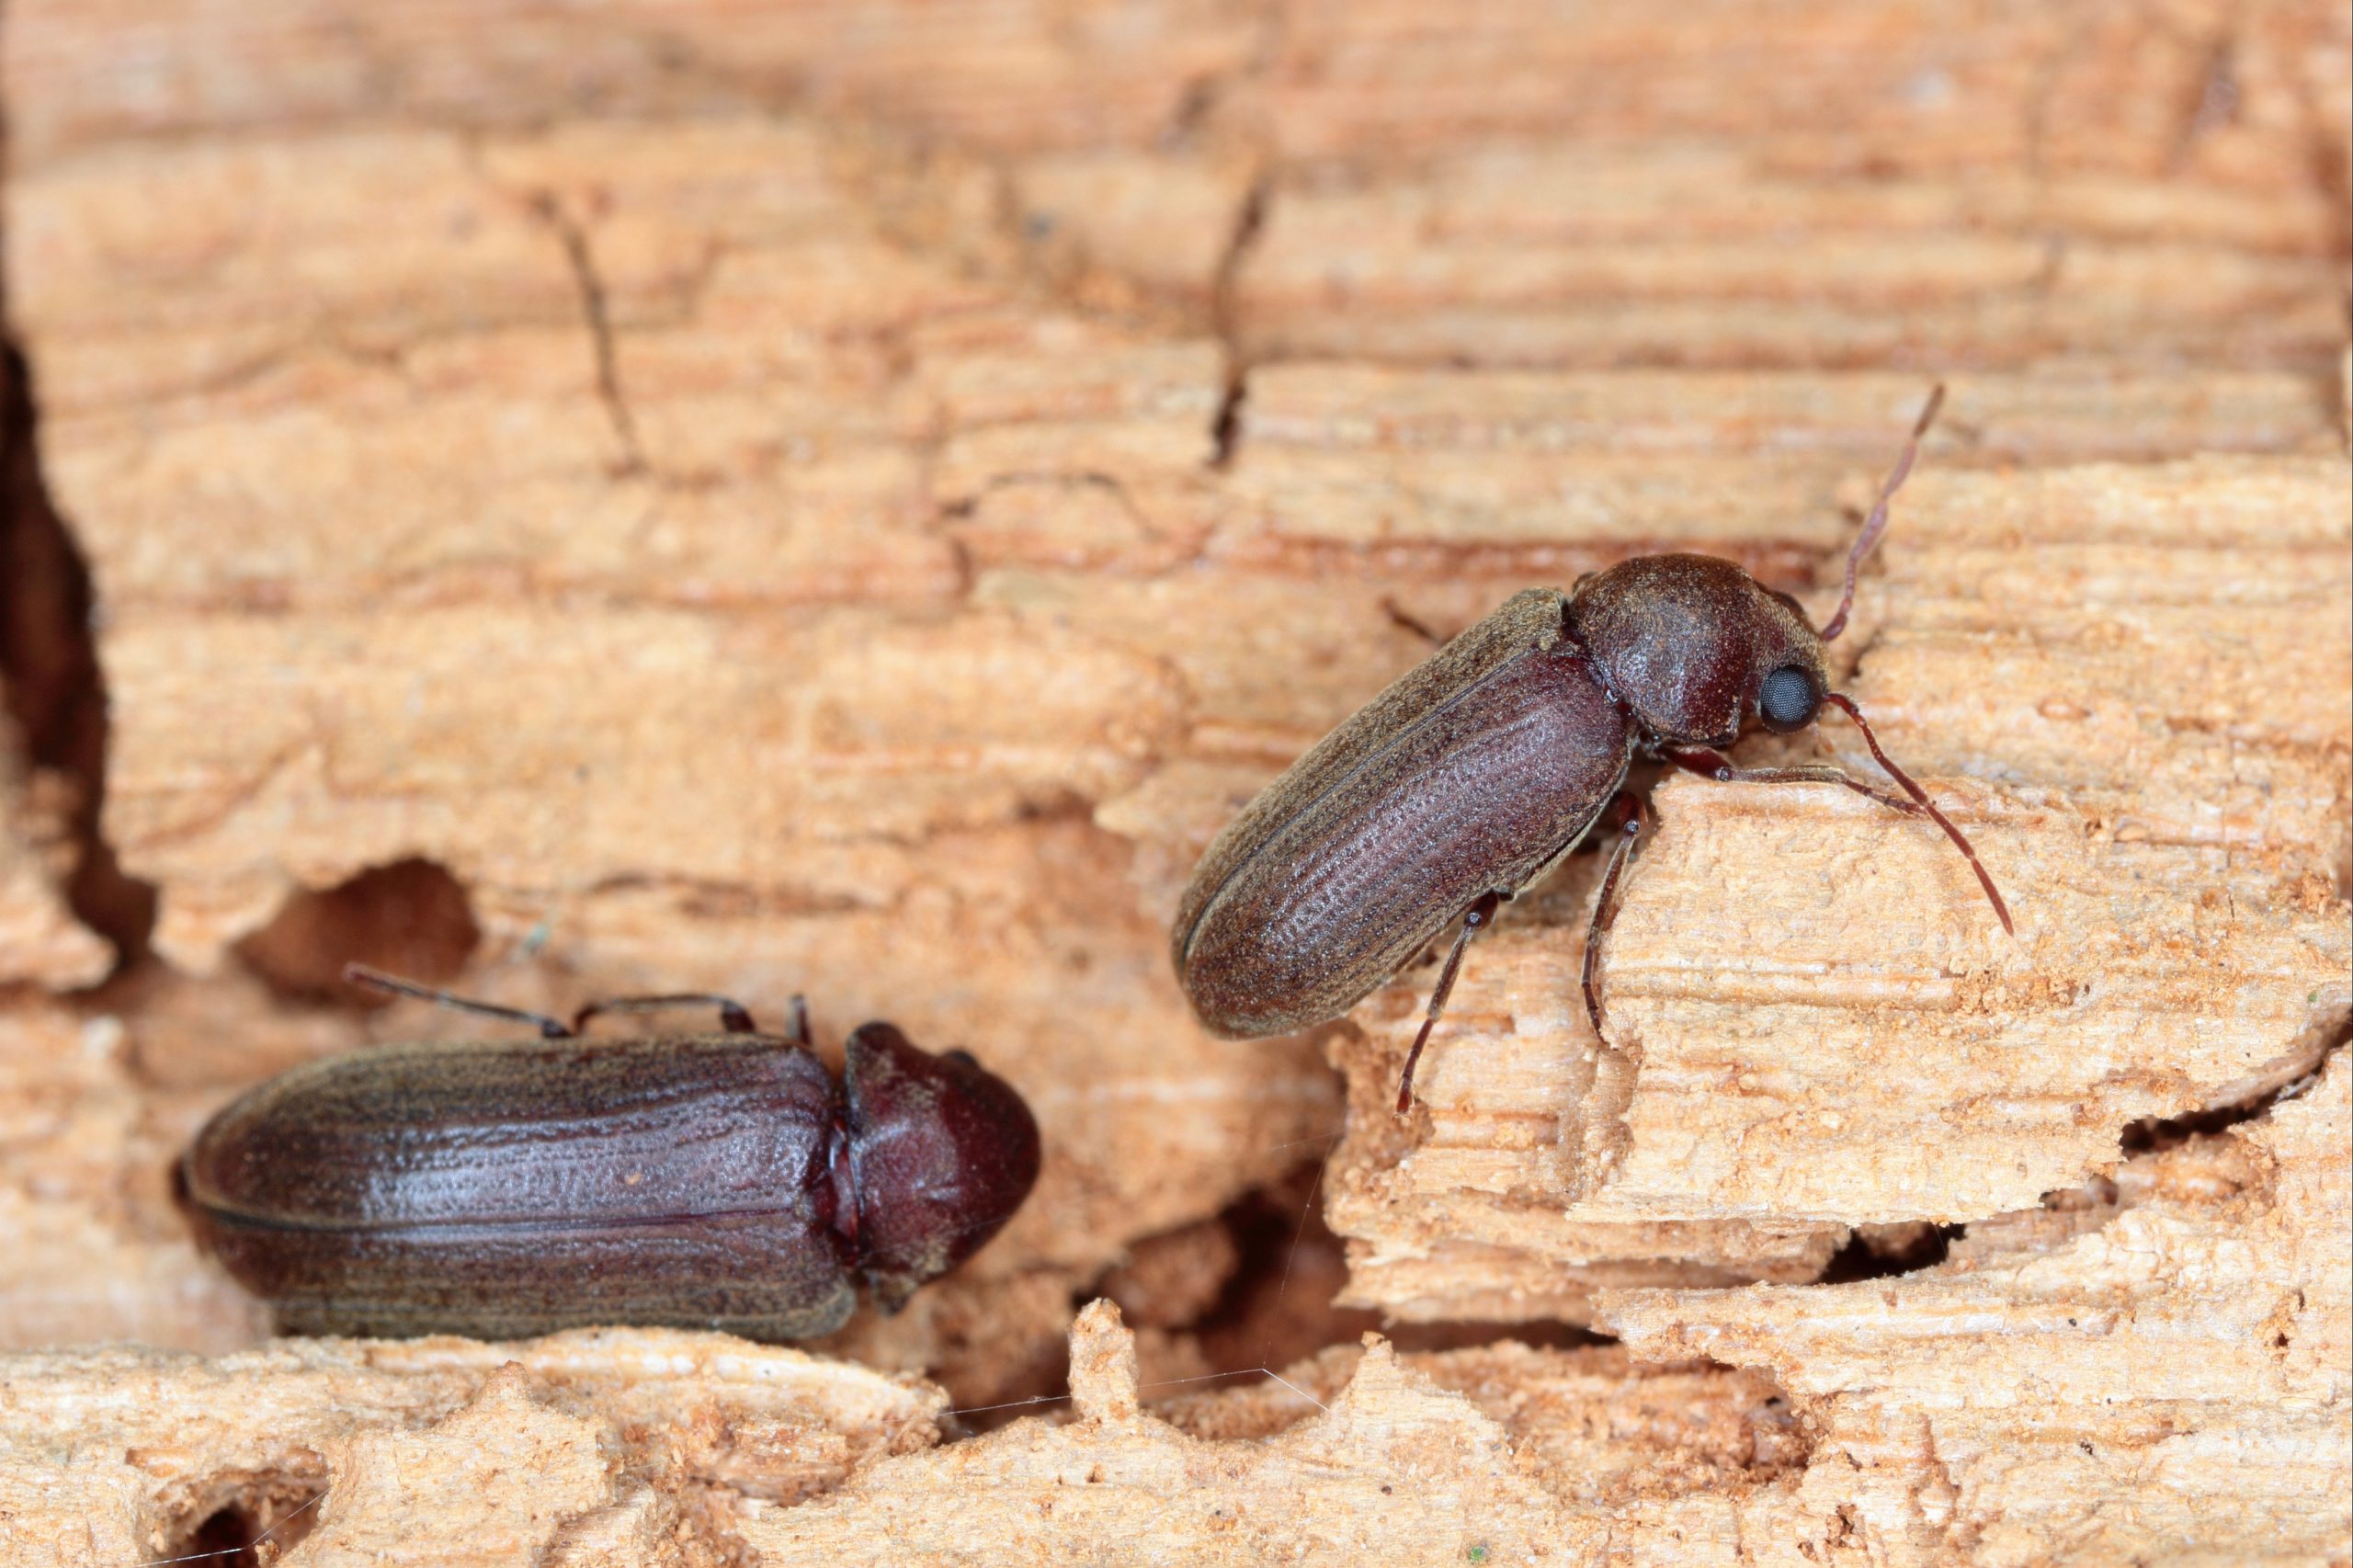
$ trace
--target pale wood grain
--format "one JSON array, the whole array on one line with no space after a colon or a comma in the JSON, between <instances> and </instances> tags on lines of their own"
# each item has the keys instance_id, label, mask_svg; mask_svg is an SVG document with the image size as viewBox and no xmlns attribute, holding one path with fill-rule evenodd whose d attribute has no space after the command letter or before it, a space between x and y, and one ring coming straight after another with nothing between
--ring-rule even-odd
<instances>
[{"instance_id":1,"label":"pale wood grain","mask_svg":"<svg viewBox=\"0 0 2353 1568\"><path fill-rule=\"evenodd\" d=\"M130 1561L226 1500L270 1514L335 1483L294 1562L537 1554L551 1562L1563 1558L1923 1562L2342 1555L2345 1226L2344 1062L2265 1123L2128 1159L2125 1127L2275 1088L2339 1044L2347 1013L2350 554L2344 437L2347 31L2341 6L1858 5L1749 8L1194 5L561 6L20 0L0 19L8 312L37 390L43 475L92 570L111 731L101 843L159 894L153 961L91 999L0 1007L0 1343L124 1338L223 1353L259 1336L254 1309L189 1249L167 1195L173 1150L236 1086L335 1048L463 1026L405 1007L369 1021L256 982L315 892L413 856L447 869L484 937L463 983L526 1006L690 985L814 1004L822 1046L876 1014L1002 1066L1038 1108L1050 1153L1037 1198L972 1267L826 1347L992 1403L1050 1392L1073 1304L1134 1256L1139 1340L1096 1312L1075 1335L1077 1413L887 1460L827 1416L753 1412L777 1368L843 1390L872 1373L740 1350L745 1380L627 1335L576 1377L531 1346L10 1359L59 1402L6 1473L40 1559ZM2010 943L1941 839L1842 794L1671 783L1607 951L1612 1042L1592 1040L1574 994L1593 868L1574 861L1479 944L1403 1127L1385 1109L1425 974L1302 1040L1211 1042L1165 972L1165 924L1199 850L1265 778L1504 597L1650 549L1714 550L1818 606L1853 519L1936 379L1951 393L1841 650L1887 744L1965 822L2021 919ZM1634 1349L1327 1353L1229 1394L1195 1331L1252 1269L1218 1211L1329 1146L1348 1132L1320 1193L1351 1255L1346 1296L1400 1319L1600 1323ZM73 985L105 952L63 918L52 805L11 795L0 840L0 932L35 932L18 979ZM1848 1286L1815 1284L1838 1251L1959 1224L1941 1268ZM906 1444L928 1443L940 1396L896 1381ZM187 1447L233 1424L302 1449ZM1869 763L1838 727L1780 749Z\"/></svg>"},{"instance_id":2,"label":"pale wood grain","mask_svg":"<svg viewBox=\"0 0 2353 1568\"><path fill-rule=\"evenodd\" d=\"M1591 892L1565 890L1479 943L1418 1081L1428 1119L1403 1136L1370 1119L1416 1024L1417 974L1360 1015L1377 1049L1342 1048L1358 1113L1335 1174L1335 1227L1356 1238L1355 1299L1431 1319L1495 1312L1506 1278L1529 1316L1552 1315L1584 1278L1676 1246L1648 1226L1686 1226L1677 1256L1773 1278L1748 1225L1820 1242L1837 1224L1984 1218L2114 1166L2124 1125L2231 1100L2245 1082L2313 1053L2343 1028L2353 955L2335 879L2346 832L2353 612L2345 464L2322 458L2297 464L2206 460L2179 467L1925 475L1910 493L1866 608L1854 689L1893 755L1922 776L1968 829L2018 919L2017 939L2003 936L1961 859L1933 830L1830 787L1725 786L1678 777L1657 790L1658 827L1633 864L1604 955L1610 1038L1593 1040L1576 987ZM1871 760L1835 720L1808 745L1866 775ZM1605 1226L1638 1227L1605 1252L1594 1239ZM1488 1279L1466 1247L1502 1249ZM1554 1265L1549 1290L1528 1287L1535 1259ZM1711 1228L1737 1221L1720 1255Z\"/></svg>"},{"instance_id":3,"label":"pale wood grain","mask_svg":"<svg viewBox=\"0 0 2353 1568\"><path fill-rule=\"evenodd\" d=\"M318 1497L299 1560L309 1562L411 1561L506 1562L552 1548L568 1529L649 1543L710 1530L740 1496L788 1502L824 1490L873 1458L933 1443L945 1396L927 1383L714 1335L591 1330L494 1347L449 1338L398 1342L290 1340L211 1360L137 1348L8 1356L0 1407L0 1545L14 1561L113 1566L164 1553L225 1503L267 1495L267 1520ZM670 1543L664 1562L710 1562ZM429 1522L438 1517L469 1538L464 1542Z\"/></svg>"},{"instance_id":4,"label":"pale wood grain","mask_svg":"<svg viewBox=\"0 0 2353 1568\"><path fill-rule=\"evenodd\" d=\"M19 767L16 728L0 718L0 984L28 983L57 990L94 984L113 967L108 944L76 920L66 896L66 884L79 856L67 827L73 789L61 774L28 774Z\"/></svg>"}]
</instances>

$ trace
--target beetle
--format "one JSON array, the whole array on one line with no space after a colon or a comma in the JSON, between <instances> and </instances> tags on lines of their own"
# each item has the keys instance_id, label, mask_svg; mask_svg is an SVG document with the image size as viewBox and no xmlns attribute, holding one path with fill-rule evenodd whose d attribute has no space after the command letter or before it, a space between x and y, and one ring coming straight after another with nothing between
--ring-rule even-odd
<instances>
[{"instance_id":1,"label":"beetle","mask_svg":"<svg viewBox=\"0 0 2353 1568\"><path fill-rule=\"evenodd\" d=\"M840 1085L811 1051L806 1008L797 996L784 1034L761 1033L739 1004L705 994L614 999L585 1006L570 1022L458 997L354 965L346 977L357 984L538 1027L540 1040L398 1045L330 1058L288 1071L233 1101L197 1134L177 1167L178 1187L201 1241L244 1287L272 1303L281 1332L384 1336L445 1332L504 1339L602 1323L715 1328L761 1339L800 1339L831 1332L849 1316L861 1281L885 1312L979 1249L1021 1205L1040 1169L1039 1128L1020 1095L963 1051L925 1052L888 1022L869 1022L849 1035ZM589 1041L580 1034L593 1016L714 1004L722 1033Z\"/></svg>"},{"instance_id":2,"label":"beetle","mask_svg":"<svg viewBox=\"0 0 2353 1568\"><path fill-rule=\"evenodd\" d=\"M1552 870L1600 823L1616 835L1588 929L1580 984L1595 1035L1606 1039L1595 964L1618 880L1644 821L1641 801L1622 787L1633 760L1650 756L1724 782L1836 782L1901 812L1929 816L1967 858L2006 932L2014 930L2007 907L1966 836L1882 750L1853 699L1829 689L1824 647L1845 629L1859 566L1887 526L1889 503L1908 474L1944 392L1936 387L1849 553L1838 610L1816 631L1798 602L1718 557L1679 553L1636 557L1580 579L1572 591L1524 590L1387 688L1277 777L1208 847L1181 901L1170 936L1176 974L1200 1022L1226 1039L1283 1034L1341 1016L1461 922L1402 1074L1397 1111L1410 1109L1414 1069L1451 991L1470 937L1492 922L1499 904ZM1738 768L1723 755L1750 716L1779 734L1813 724L1825 703L1845 711L1906 799L1885 792L1834 766Z\"/></svg>"}]
</instances>

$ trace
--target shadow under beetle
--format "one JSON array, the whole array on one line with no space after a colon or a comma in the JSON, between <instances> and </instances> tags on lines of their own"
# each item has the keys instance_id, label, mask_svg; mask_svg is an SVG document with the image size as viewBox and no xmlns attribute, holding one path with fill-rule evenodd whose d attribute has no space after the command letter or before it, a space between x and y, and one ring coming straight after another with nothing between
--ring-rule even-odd
<instances>
[{"instance_id":1,"label":"shadow under beetle","mask_svg":"<svg viewBox=\"0 0 2353 1568\"><path fill-rule=\"evenodd\" d=\"M352 965L351 982L538 1027L540 1041L415 1044L361 1051L294 1069L247 1092L200 1130L180 1164L180 1187L200 1239L244 1286L272 1303L281 1333L378 1335L453 1333L504 1339L597 1324L715 1328L763 1339L801 1339L834 1331L850 1315L860 1281L886 1312L981 1247L1021 1205L1040 1168L1039 1129L1019 1094L960 1050L932 1055L881 1021L850 1034L839 1086L810 1050L805 1007L796 996L784 1035L760 1034L742 1006L713 995L643 997L589 1004L569 1023L420 987ZM688 1004L717 1005L724 1033L588 1041L578 1033L591 1017Z\"/></svg>"},{"instance_id":2,"label":"shadow under beetle","mask_svg":"<svg viewBox=\"0 0 2353 1568\"><path fill-rule=\"evenodd\" d=\"M1453 986L1470 937L1491 922L1499 904L1549 872L1601 822L1617 836L1595 905L1584 957L1582 993L1597 1037L1604 1022L1595 963L1618 879L1644 819L1640 799L1622 788L1631 760L1645 755L1723 782L1836 782L1904 813L1927 813L1968 859L2006 932L2013 926L2000 894L1965 836L1882 751L1852 699L1829 690L1824 646L1845 629L1859 565L1886 527L1888 509L1943 398L1936 388L1849 554L1839 608L1818 632L1793 597L1767 588L1729 561L1687 552L1639 557L1581 579L1569 594L1543 587L1521 592L1375 698L1276 778L1209 846L1181 902L1171 936L1176 972L1199 1018L1228 1039L1283 1034L1341 1016L1461 921L1402 1075L1397 1110L1410 1109L1414 1068ZM1891 795L1829 765L1742 769L1722 755L1749 716L1782 734L1813 723L1826 702L1848 714L1879 763L1910 799Z\"/></svg>"}]
</instances>

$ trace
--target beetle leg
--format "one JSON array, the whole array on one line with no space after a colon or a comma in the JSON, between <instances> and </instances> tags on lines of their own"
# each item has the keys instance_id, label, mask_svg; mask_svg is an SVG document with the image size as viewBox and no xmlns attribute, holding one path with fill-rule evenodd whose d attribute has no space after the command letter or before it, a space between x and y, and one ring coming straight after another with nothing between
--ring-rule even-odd
<instances>
[{"instance_id":1,"label":"beetle leg","mask_svg":"<svg viewBox=\"0 0 2353 1568\"><path fill-rule=\"evenodd\" d=\"M347 983L384 993L427 1001L452 1010L533 1025L546 1040L573 1038L576 1029L551 1017L458 996L446 991L404 980L356 962L346 964L342 976Z\"/></svg>"},{"instance_id":2,"label":"beetle leg","mask_svg":"<svg viewBox=\"0 0 2353 1568\"><path fill-rule=\"evenodd\" d=\"M1907 814L1921 815L1921 808L1907 799L1885 792L1829 765L1813 765L1791 767L1745 768L1735 767L1722 753L1707 747L1668 747L1661 751L1665 759L1688 771L1722 782L1762 783L1816 782L1840 784L1885 806Z\"/></svg>"},{"instance_id":3,"label":"beetle leg","mask_svg":"<svg viewBox=\"0 0 2353 1568\"><path fill-rule=\"evenodd\" d=\"M1614 919L1613 897L1618 879L1643 826L1645 813L1640 797L1628 790L1619 790L1606 811L1620 836L1601 881L1588 931L1582 965L1581 985L1587 1014L1597 1038L1607 1044L1597 973L1598 952L1603 935Z\"/></svg>"},{"instance_id":4,"label":"beetle leg","mask_svg":"<svg viewBox=\"0 0 2353 1568\"><path fill-rule=\"evenodd\" d=\"M813 1042L807 1005L803 996L797 994L790 998L786 1038L790 1042L807 1050Z\"/></svg>"},{"instance_id":5,"label":"beetle leg","mask_svg":"<svg viewBox=\"0 0 2353 1568\"><path fill-rule=\"evenodd\" d=\"M1458 974L1464 952L1472 935L1493 918L1495 912L1506 894L1490 892L1482 896L1462 916L1462 927L1451 948L1431 997L1425 1018L1411 1047L1401 1077L1395 1112L1402 1118L1410 1112L1413 1099L1412 1085L1415 1066L1433 1028L1440 1017Z\"/></svg>"},{"instance_id":6,"label":"beetle leg","mask_svg":"<svg viewBox=\"0 0 2353 1568\"><path fill-rule=\"evenodd\" d=\"M659 995L602 999L585 1004L574 1016L571 1028L574 1034L584 1031L589 1019L601 1014L643 1013L677 1006L713 1006L720 1011L722 1030L731 1033L756 1033L756 1028L748 1010L730 998L710 994L675 994Z\"/></svg>"}]
</instances>

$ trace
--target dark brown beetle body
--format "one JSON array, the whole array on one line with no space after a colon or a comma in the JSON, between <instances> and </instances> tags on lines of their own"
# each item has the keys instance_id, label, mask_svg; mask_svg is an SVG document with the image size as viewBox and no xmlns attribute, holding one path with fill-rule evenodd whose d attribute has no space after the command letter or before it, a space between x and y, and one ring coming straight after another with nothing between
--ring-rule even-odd
<instances>
[{"instance_id":1,"label":"dark brown beetle body","mask_svg":"<svg viewBox=\"0 0 2353 1568\"><path fill-rule=\"evenodd\" d=\"M960 1051L933 1057L887 1024L870 1023L850 1035L841 1090L801 1040L745 1031L671 1039L407 1045L358 1052L297 1068L245 1094L201 1130L181 1163L181 1185L200 1237L241 1282L274 1305L282 1332L386 1335L449 1332L500 1339L604 1323L717 1328L764 1339L808 1338L841 1325L863 1279L885 1311L981 1246L1026 1198L1040 1164L1037 1126L1017 1093Z\"/></svg>"},{"instance_id":2,"label":"dark brown beetle body","mask_svg":"<svg viewBox=\"0 0 2353 1568\"><path fill-rule=\"evenodd\" d=\"M1585 835L1625 775L1634 734L1590 662L1564 636L1561 592L1530 588L1469 630L1348 720L1267 789L1210 846L1186 894L1175 925L1176 964L1198 1014L1213 1031L1233 1038L1288 1032L1340 1015L1400 970L1485 892L1522 888L1548 872Z\"/></svg>"},{"instance_id":3,"label":"dark brown beetle body","mask_svg":"<svg viewBox=\"0 0 2353 1568\"><path fill-rule=\"evenodd\" d=\"M2010 917L1966 839L1881 751L1850 699L1829 691L1824 644L1843 628L1859 560L1875 540L1936 404L1934 398L1848 561L1847 601L1820 633L1791 597L1765 588L1731 562L1688 553L1635 558L1580 581L1574 592L1524 590L1381 694L1275 779L1210 846L1183 898L1171 933L1174 967L1199 1018L1221 1036L1250 1037L1289 1032L1338 1017L1398 972L1455 921L1463 921L1406 1067L1398 1105L1409 1105L1413 1063L1442 1008L1470 936L1492 918L1495 906L1554 868L1607 815L1624 831L1603 880L1586 953L1586 1004L1597 1034L1603 1022L1593 967L1613 887L1642 818L1641 804L1620 790L1634 756L1651 755L1726 781L1836 781L1904 812L1926 811L1967 855L2006 930ZM1825 701L1846 710L1910 800L1890 796L1830 767L1739 770L1713 748L1732 744L1749 715L1781 733L1811 724Z\"/></svg>"}]
</instances>

